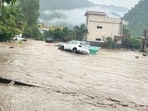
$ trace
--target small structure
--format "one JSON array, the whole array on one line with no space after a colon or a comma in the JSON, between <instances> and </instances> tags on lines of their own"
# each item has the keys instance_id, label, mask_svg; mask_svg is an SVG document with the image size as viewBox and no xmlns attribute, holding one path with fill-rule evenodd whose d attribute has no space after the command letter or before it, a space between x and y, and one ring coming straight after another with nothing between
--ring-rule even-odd
<instances>
[{"instance_id":1,"label":"small structure","mask_svg":"<svg viewBox=\"0 0 148 111\"><path fill-rule=\"evenodd\" d=\"M108 17L108 15L104 12L92 11L88 11L85 13L86 19L86 26L88 30L88 33L85 39L85 40L95 42L101 42L99 43L105 42L107 37L111 37L116 43L117 44L121 44L121 41L123 37L122 34L123 29L123 25L128 25L128 23L126 21L122 20L119 18L114 18Z\"/></svg>"},{"instance_id":2,"label":"small structure","mask_svg":"<svg viewBox=\"0 0 148 111\"><path fill-rule=\"evenodd\" d=\"M44 20L42 19L38 19L37 22L39 32L42 34L46 31L50 31L48 30L54 27L52 25L48 25L44 24Z\"/></svg>"},{"instance_id":3,"label":"small structure","mask_svg":"<svg viewBox=\"0 0 148 111\"><path fill-rule=\"evenodd\" d=\"M143 49L143 51L148 52L148 29L144 29L144 35L142 39Z\"/></svg>"}]
</instances>

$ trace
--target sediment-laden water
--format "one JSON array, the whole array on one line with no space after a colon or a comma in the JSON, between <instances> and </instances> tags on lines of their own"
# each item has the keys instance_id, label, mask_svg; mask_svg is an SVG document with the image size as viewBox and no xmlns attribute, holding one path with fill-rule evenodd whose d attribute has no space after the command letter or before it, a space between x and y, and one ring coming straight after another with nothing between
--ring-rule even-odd
<instances>
[{"instance_id":1,"label":"sediment-laden water","mask_svg":"<svg viewBox=\"0 0 148 111\"><path fill-rule=\"evenodd\" d=\"M9 79L13 81L17 81L33 85L32 87L22 85L8 84L0 83L0 111L148 111L148 56L143 56L141 52L132 51L128 51L123 49L117 50L103 49L99 50L96 55L89 55L73 54L69 52L59 50L57 46L55 46L59 43L53 44L48 44L44 42L40 41L29 40L20 44L18 42L6 43L0 43L0 77ZM14 46L14 48L9 48L10 46Z\"/></svg>"}]
</instances>

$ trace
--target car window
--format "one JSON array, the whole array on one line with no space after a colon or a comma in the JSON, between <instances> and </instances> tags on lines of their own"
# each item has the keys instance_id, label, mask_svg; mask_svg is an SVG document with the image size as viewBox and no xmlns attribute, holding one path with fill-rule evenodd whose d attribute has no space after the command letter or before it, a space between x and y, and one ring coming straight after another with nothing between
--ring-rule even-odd
<instances>
[{"instance_id":1,"label":"car window","mask_svg":"<svg viewBox=\"0 0 148 111\"><path fill-rule=\"evenodd\" d=\"M82 41L81 44L82 46L86 46L89 47L90 45L90 43L85 41Z\"/></svg>"},{"instance_id":2,"label":"car window","mask_svg":"<svg viewBox=\"0 0 148 111\"><path fill-rule=\"evenodd\" d=\"M69 44L73 44L74 41L70 41L70 42L67 43Z\"/></svg>"},{"instance_id":3,"label":"car window","mask_svg":"<svg viewBox=\"0 0 148 111\"><path fill-rule=\"evenodd\" d=\"M71 41L69 42L67 43L69 44L77 44L77 41Z\"/></svg>"},{"instance_id":4,"label":"car window","mask_svg":"<svg viewBox=\"0 0 148 111\"><path fill-rule=\"evenodd\" d=\"M77 44L78 42L77 41L73 41L73 44Z\"/></svg>"}]
</instances>

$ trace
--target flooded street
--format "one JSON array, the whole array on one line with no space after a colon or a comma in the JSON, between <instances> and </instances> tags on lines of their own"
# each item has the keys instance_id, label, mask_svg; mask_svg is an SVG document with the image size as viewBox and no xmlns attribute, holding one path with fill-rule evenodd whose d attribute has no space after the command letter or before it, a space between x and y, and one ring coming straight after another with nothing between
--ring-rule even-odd
<instances>
[{"instance_id":1,"label":"flooded street","mask_svg":"<svg viewBox=\"0 0 148 111\"><path fill-rule=\"evenodd\" d=\"M45 42L41 41L28 40L22 44L16 42L10 43L0 43L0 77L33 85L32 87L26 86L8 84L0 83L0 111L148 111L148 56L143 56L141 52L128 51L123 49L119 50L111 50L103 49L99 50L96 55L88 55L74 54L64 51L59 50L55 44L46 44ZM14 48L9 48L10 46L14 46ZM136 55L140 58L135 58Z\"/></svg>"}]
</instances>

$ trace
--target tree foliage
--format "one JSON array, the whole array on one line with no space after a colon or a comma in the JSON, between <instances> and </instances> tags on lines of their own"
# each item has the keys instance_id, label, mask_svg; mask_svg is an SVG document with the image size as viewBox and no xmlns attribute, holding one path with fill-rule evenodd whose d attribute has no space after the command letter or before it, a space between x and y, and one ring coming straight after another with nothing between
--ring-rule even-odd
<instances>
[{"instance_id":1,"label":"tree foliage","mask_svg":"<svg viewBox=\"0 0 148 111\"><path fill-rule=\"evenodd\" d=\"M16 0L0 0L0 4L3 5L4 3L11 4L13 4L11 5L15 4Z\"/></svg>"},{"instance_id":2,"label":"tree foliage","mask_svg":"<svg viewBox=\"0 0 148 111\"><path fill-rule=\"evenodd\" d=\"M37 23L36 23L39 16L39 11L38 13L39 9L39 0L18 0L18 5L17 7L21 9L26 21L27 25L25 26L24 33L25 36L30 37L36 38L39 34L38 30Z\"/></svg>"},{"instance_id":3,"label":"tree foliage","mask_svg":"<svg viewBox=\"0 0 148 111\"><path fill-rule=\"evenodd\" d=\"M141 48L141 42L138 38L134 37L126 37L128 38L124 38L122 41L122 46L129 49L131 48L132 49L137 49Z\"/></svg>"},{"instance_id":4,"label":"tree foliage","mask_svg":"<svg viewBox=\"0 0 148 111\"><path fill-rule=\"evenodd\" d=\"M107 37L106 40L106 41L108 48L114 48L115 42L111 37Z\"/></svg>"},{"instance_id":5,"label":"tree foliage","mask_svg":"<svg viewBox=\"0 0 148 111\"><path fill-rule=\"evenodd\" d=\"M74 30L72 30L67 27L59 28L60 27L55 27L51 29L47 32L44 33L44 37L50 37L56 40L60 41L64 41L77 40L83 40L84 37L88 32L84 24L79 25L81 26L76 26L72 29Z\"/></svg>"},{"instance_id":6,"label":"tree foliage","mask_svg":"<svg viewBox=\"0 0 148 111\"><path fill-rule=\"evenodd\" d=\"M81 24L79 28L79 26L75 26L74 29L73 33L74 32L75 41L76 40L81 40L85 37L88 32L87 27L86 29L85 24Z\"/></svg>"},{"instance_id":7,"label":"tree foliage","mask_svg":"<svg viewBox=\"0 0 148 111\"><path fill-rule=\"evenodd\" d=\"M123 33L122 33L124 37L130 37L130 30L128 26L124 26L123 29Z\"/></svg>"},{"instance_id":8,"label":"tree foliage","mask_svg":"<svg viewBox=\"0 0 148 111\"><path fill-rule=\"evenodd\" d=\"M25 22L24 17L21 12L20 10L13 6L13 4L11 2L15 3L13 2L15 1L8 2L8 1L6 2L11 4L6 6L4 5L2 5L0 9L0 41L7 41L11 40L14 35L18 33L20 33L24 30Z\"/></svg>"},{"instance_id":9,"label":"tree foliage","mask_svg":"<svg viewBox=\"0 0 148 111\"><path fill-rule=\"evenodd\" d=\"M147 14L148 6L147 8L148 4L148 0L141 0L130 10L129 11L129 12L124 15L123 19L129 21L130 34L133 36L142 36L143 34L143 29L148 26L148 18L147 20L148 16L148 12Z\"/></svg>"},{"instance_id":10,"label":"tree foliage","mask_svg":"<svg viewBox=\"0 0 148 111\"><path fill-rule=\"evenodd\" d=\"M0 0L0 33L0 40L3 41L11 40L12 38L15 34L24 33L24 35L31 37L35 37L34 38L40 35L39 31L38 33L38 28L36 22L39 16L39 0L17 0L17 3L16 0ZM4 3L6 3L9 5L4 5ZM16 1L16 5L15 3Z\"/></svg>"}]
</instances>

